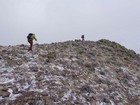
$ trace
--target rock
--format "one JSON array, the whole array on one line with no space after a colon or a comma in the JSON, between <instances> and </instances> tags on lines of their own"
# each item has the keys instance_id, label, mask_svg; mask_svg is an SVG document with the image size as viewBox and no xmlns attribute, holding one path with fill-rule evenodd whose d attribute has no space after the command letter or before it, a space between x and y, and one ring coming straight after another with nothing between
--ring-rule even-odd
<instances>
[{"instance_id":1,"label":"rock","mask_svg":"<svg viewBox=\"0 0 140 105\"><path fill-rule=\"evenodd\" d=\"M36 72L40 69L39 68L35 66L36 67L30 67L30 70Z\"/></svg>"},{"instance_id":2,"label":"rock","mask_svg":"<svg viewBox=\"0 0 140 105\"><path fill-rule=\"evenodd\" d=\"M38 101L37 100L36 105L44 105L47 104L42 101Z\"/></svg>"},{"instance_id":3,"label":"rock","mask_svg":"<svg viewBox=\"0 0 140 105\"><path fill-rule=\"evenodd\" d=\"M8 91L8 88L4 86L0 86L0 91Z\"/></svg>"},{"instance_id":4,"label":"rock","mask_svg":"<svg viewBox=\"0 0 140 105\"><path fill-rule=\"evenodd\" d=\"M19 92L17 87L13 87L12 90L13 90L13 94L18 94Z\"/></svg>"},{"instance_id":5,"label":"rock","mask_svg":"<svg viewBox=\"0 0 140 105\"><path fill-rule=\"evenodd\" d=\"M86 85L84 86L82 86L81 91L84 92L92 93L93 91L91 87Z\"/></svg>"},{"instance_id":6,"label":"rock","mask_svg":"<svg viewBox=\"0 0 140 105\"><path fill-rule=\"evenodd\" d=\"M0 94L1 92L0 96L4 97L2 98L9 97L10 93L7 91L1 91Z\"/></svg>"},{"instance_id":7,"label":"rock","mask_svg":"<svg viewBox=\"0 0 140 105\"><path fill-rule=\"evenodd\" d=\"M25 46L24 44L22 44L18 46L22 47L26 47Z\"/></svg>"}]
</instances>

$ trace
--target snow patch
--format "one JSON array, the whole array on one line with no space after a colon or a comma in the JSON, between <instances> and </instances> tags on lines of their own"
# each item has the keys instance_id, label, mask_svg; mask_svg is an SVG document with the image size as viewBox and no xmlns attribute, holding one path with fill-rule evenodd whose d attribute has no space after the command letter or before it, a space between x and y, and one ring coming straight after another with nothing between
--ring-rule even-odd
<instances>
[{"instance_id":1,"label":"snow patch","mask_svg":"<svg viewBox=\"0 0 140 105\"><path fill-rule=\"evenodd\" d=\"M54 69L57 68L59 70L64 70L64 67L52 64L52 68Z\"/></svg>"},{"instance_id":2,"label":"snow patch","mask_svg":"<svg viewBox=\"0 0 140 105\"><path fill-rule=\"evenodd\" d=\"M9 88L8 91L10 93L9 100L15 100L16 98L17 97L21 95L22 94L13 94L13 90Z\"/></svg>"},{"instance_id":3,"label":"snow patch","mask_svg":"<svg viewBox=\"0 0 140 105\"><path fill-rule=\"evenodd\" d=\"M128 72L130 70L126 67L120 67L121 70L123 70L123 72Z\"/></svg>"},{"instance_id":4,"label":"snow patch","mask_svg":"<svg viewBox=\"0 0 140 105\"><path fill-rule=\"evenodd\" d=\"M63 102L64 101L68 100L71 96L72 90L69 90L67 93L66 92L62 98Z\"/></svg>"},{"instance_id":5,"label":"snow patch","mask_svg":"<svg viewBox=\"0 0 140 105\"><path fill-rule=\"evenodd\" d=\"M8 72L12 72L13 70L13 68L0 68L0 72L4 72L4 71Z\"/></svg>"},{"instance_id":6,"label":"snow patch","mask_svg":"<svg viewBox=\"0 0 140 105\"><path fill-rule=\"evenodd\" d=\"M6 84L11 82L12 84L15 80L16 79L11 79L3 77L1 77L0 80L0 84Z\"/></svg>"}]
</instances>

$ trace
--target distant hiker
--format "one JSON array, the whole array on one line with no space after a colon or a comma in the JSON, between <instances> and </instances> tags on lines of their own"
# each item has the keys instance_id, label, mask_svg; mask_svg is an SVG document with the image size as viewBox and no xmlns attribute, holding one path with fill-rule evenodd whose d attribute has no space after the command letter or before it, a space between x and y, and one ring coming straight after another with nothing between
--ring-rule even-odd
<instances>
[{"instance_id":1,"label":"distant hiker","mask_svg":"<svg viewBox=\"0 0 140 105\"><path fill-rule=\"evenodd\" d=\"M83 41L85 40L84 37L84 35L81 36L81 37Z\"/></svg>"},{"instance_id":2,"label":"distant hiker","mask_svg":"<svg viewBox=\"0 0 140 105\"><path fill-rule=\"evenodd\" d=\"M29 41L30 46L28 50L31 51L32 51L33 41L34 40L38 41L37 40L35 36L35 34L31 33L29 33L27 37L28 43Z\"/></svg>"}]
</instances>

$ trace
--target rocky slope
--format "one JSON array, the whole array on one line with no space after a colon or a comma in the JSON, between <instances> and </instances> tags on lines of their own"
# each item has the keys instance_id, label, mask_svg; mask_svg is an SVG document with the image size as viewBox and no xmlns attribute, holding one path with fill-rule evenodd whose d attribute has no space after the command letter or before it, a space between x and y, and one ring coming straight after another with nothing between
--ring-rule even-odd
<instances>
[{"instance_id":1,"label":"rocky slope","mask_svg":"<svg viewBox=\"0 0 140 105\"><path fill-rule=\"evenodd\" d=\"M140 105L140 55L131 50L129 50L119 44L118 43L103 39L96 42L90 41L79 41L81 40L63 42L48 44L44 44L40 45L36 44L33 48L33 52L27 52L28 46L24 45L10 46L0 46L0 105Z\"/></svg>"}]
</instances>

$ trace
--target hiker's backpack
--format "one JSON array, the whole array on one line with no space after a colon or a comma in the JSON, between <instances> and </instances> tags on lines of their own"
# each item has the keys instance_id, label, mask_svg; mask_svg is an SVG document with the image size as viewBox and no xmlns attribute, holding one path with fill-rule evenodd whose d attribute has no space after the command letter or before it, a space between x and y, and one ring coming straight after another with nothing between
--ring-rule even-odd
<instances>
[{"instance_id":1,"label":"hiker's backpack","mask_svg":"<svg viewBox=\"0 0 140 105\"><path fill-rule=\"evenodd\" d=\"M31 38L33 34L31 33L29 33L27 37L28 39L32 39Z\"/></svg>"}]
</instances>

